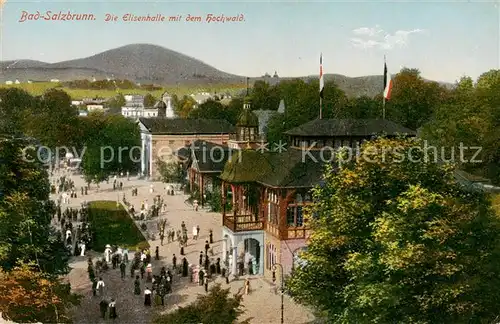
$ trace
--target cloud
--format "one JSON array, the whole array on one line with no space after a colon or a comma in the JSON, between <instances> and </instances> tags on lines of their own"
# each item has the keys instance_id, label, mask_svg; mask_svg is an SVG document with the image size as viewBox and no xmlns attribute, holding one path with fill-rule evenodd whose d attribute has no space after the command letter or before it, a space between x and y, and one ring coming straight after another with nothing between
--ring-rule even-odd
<instances>
[{"instance_id":1,"label":"cloud","mask_svg":"<svg viewBox=\"0 0 500 324\"><path fill-rule=\"evenodd\" d=\"M421 29L405 30L399 30L391 34L386 32L377 25L371 28L365 27L358 28L353 30L352 33L359 37L354 37L350 38L350 42L354 47L364 49L376 48L380 49L389 50L398 47L403 47L408 45L410 35L425 32Z\"/></svg>"},{"instance_id":2,"label":"cloud","mask_svg":"<svg viewBox=\"0 0 500 324\"><path fill-rule=\"evenodd\" d=\"M365 27L358 28L353 30L353 33L356 35L375 36L383 32L383 30L378 26L380 25L376 25L376 26L371 28Z\"/></svg>"}]
</instances>

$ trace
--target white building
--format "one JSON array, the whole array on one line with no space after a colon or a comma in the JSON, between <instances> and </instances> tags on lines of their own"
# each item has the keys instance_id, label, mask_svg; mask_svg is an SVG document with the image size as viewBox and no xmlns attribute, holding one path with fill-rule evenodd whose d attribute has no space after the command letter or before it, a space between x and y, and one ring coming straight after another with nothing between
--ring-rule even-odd
<instances>
[{"instance_id":1,"label":"white building","mask_svg":"<svg viewBox=\"0 0 500 324\"><path fill-rule=\"evenodd\" d=\"M21 82L20 81L16 79L15 82L15 84L20 84Z\"/></svg>"},{"instance_id":2,"label":"white building","mask_svg":"<svg viewBox=\"0 0 500 324\"><path fill-rule=\"evenodd\" d=\"M212 94L205 92L201 92L203 93L191 94L191 97L195 100L198 105L203 103L213 98Z\"/></svg>"},{"instance_id":3,"label":"white building","mask_svg":"<svg viewBox=\"0 0 500 324\"><path fill-rule=\"evenodd\" d=\"M51 79L50 82L53 82L56 83L61 81L58 79Z\"/></svg>"},{"instance_id":4,"label":"white building","mask_svg":"<svg viewBox=\"0 0 500 324\"><path fill-rule=\"evenodd\" d=\"M158 109L156 108L134 107L130 106L126 106L122 107L121 112L124 117L133 118L141 118L139 117L151 118L158 117Z\"/></svg>"},{"instance_id":5,"label":"white building","mask_svg":"<svg viewBox=\"0 0 500 324\"><path fill-rule=\"evenodd\" d=\"M82 101L74 100L70 102L72 103L71 104L75 106L78 106L82 104Z\"/></svg>"},{"instance_id":6,"label":"white building","mask_svg":"<svg viewBox=\"0 0 500 324\"><path fill-rule=\"evenodd\" d=\"M7 85L11 85L14 83L11 81L6 81L5 84Z\"/></svg>"},{"instance_id":7,"label":"white building","mask_svg":"<svg viewBox=\"0 0 500 324\"><path fill-rule=\"evenodd\" d=\"M102 111L104 110L104 106L101 104L87 104L86 106L89 113L93 111Z\"/></svg>"},{"instance_id":8,"label":"white building","mask_svg":"<svg viewBox=\"0 0 500 324\"><path fill-rule=\"evenodd\" d=\"M166 92L162 96L162 100L157 102L153 107L144 107L144 97L139 95L124 95L126 103L124 107L122 107L121 112L124 117L133 118L138 118L142 117L147 118L154 118L158 117L167 118L175 118L175 114L172 106L171 97Z\"/></svg>"}]
</instances>

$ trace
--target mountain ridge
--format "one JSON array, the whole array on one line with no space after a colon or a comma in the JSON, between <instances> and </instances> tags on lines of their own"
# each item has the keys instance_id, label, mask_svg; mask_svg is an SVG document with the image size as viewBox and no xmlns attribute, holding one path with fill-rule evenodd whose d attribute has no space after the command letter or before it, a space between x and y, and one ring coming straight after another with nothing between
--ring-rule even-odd
<instances>
[{"instance_id":1,"label":"mountain ridge","mask_svg":"<svg viewBox=\"0 0 500 324\"><path fill-rule=\"evenodd\" d=\"M230 83L234 84L246 82L246 77L224 72L196 58L157 45L143 44L130 44L104 51L91 56L53 63L49 63L35 60L12 60L0 62L0 82L13 81L18 80L25 83L27 80L44 81L55 79L62 81L69 81L81 79L104 79L108 78L125 79L140 83L150 83L170 85L179 84L194 84L198 85L216 83ZM352 77L336 74L325 74L325 81L333 80L348 96L373 96L382 92L383 82L383 75ZM300 77L281 77L280 80L295 79L309 79L319 77L312 75ZM252 82L264 79L264 77L249 78Z\"/></svg>"}]
</instances>

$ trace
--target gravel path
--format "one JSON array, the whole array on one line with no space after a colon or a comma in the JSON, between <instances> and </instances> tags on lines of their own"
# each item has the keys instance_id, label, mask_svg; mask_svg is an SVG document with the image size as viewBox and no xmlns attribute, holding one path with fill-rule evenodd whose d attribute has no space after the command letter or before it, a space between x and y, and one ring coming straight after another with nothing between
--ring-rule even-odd
<instances>
[{"instance_id":1,"label":"gravel path","mask_svg":"<svg viewBox=\"0 0 500 324\"><path fill-rule=\"evenodd\" d=\"M167 206L166 218L170 226L177 230L183 220L186 224L189 237L188 246L185 250L189 263L197 264L199 252L204 249L204 244L208 237L209 228L213 230L214 242L211 246L214 251L214 259L220 256L222 245L219 241L221 237L221 215L217 213L210 213L201 210L197 212L184 203L186 196L180 194L172 196L164 195L164 184L156 182L150 182L130 178L132 180L118 179L124 182L124 192L112 191L112 182L101 184L99 192L94 189L89 190L89 195L71 200L69 206L77 208L83 200L89 201L98 200L116 200L125 193L127 200L138 209L142 201L147 200L148 204L152 205L154 196L160 194L165 199ZM108 299L115 298L119 317L114 323L150 323L153 316L158 312L168 312L180 306L184 306L195 300L198 294L204 293L203 287L189 283L188 278L174 277L173 292L165 299L165 306L154 307L146 309L143 295L137 296L133 294L133 282L127 265L126 278L122 281L119 269L110 269L101 276L106 284L105 295ZM100 297L92 297L91 284L87 272L87 259L89 255L95 257L95 253L91 251L84 257L74 257L70 263L71 271L68 277L74 291L84 296L80 306L73 309L73 319L75 324L103 323L111 321L100 319L99 308ZM260 277L255 277L251 279L252 293L244 297L243 305L246 311L241 319L252 318L251 323L265 324L280 323L280 295L275 293L274 288ZM153 260L153 273L157 274L162 266L169 266L174 252L180 264L181 258L178 243L165 243L162 247L156 232L156 241L150 241L152 256L156 246L160 246L160 257L160 261ZM303 324L311 322L314 318L307 309L285 297L285 324ZM191 228L197 225L201 228L200 239L194 242L191 238ZM230 282L231 291L235 293L243 287L244 280ZM72 176L78 195L81 186L85 185L83 180L77 176ZM138 188L138 197L131 197L130 192L133 187ZM156 190L152 195L149 191L151 183ZM155 222L151 222L147 228L155 228ZM141 289L145 288L144 280ZM223 288L228 286L223 282ZM102 258L102 254L97 255Z\"/></svg>"}]
</instances>

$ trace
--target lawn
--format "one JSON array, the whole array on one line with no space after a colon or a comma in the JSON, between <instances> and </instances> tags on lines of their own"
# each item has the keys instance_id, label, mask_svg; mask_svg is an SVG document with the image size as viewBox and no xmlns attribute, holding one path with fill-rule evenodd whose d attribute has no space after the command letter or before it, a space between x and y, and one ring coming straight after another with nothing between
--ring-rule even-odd
<instances>
[{"instance_id":1,"label":"lawn","mask_svg":"<svg viewBox=\"0 0 500 324\"><path fill-rule=\"evenodd\" d=\"M125 95L126 94L133 94L144 95L150 92L154 97L159 99L164 92L167 92L171 95L175 94L180 97L203 92L216 93L224 93L228 92L233 95L245 87L243 84L213 84L211 85L194 85L164 86L161 90L149 91L142 89L119 89L118 91ZM4 88L15 87L23 89L35 96L41 95L48 89L55 88L66 91L73 100L81 100L85 98L97 98L95 97L107 98L115 96L117 92L113 90L74 89L61 86L61 84L52 82L38 82L29 84L27 83L8 85L0 85L0 88Z\"/></svg>"},{"instance_id":2,"label":"lawn","mask_svg":"<svg viewBox=\"0 0 500 324\"><path fill-rule=\"evenodd\" d=\"M117 207L116 201L92 201L89 207L89 219L90 225L95 235L93 245L93 251L103 252L107 244L114 245L134 251L139 248L142 249L151 247L139 229L121 204Z\"/></svg>"}]
</instances>

